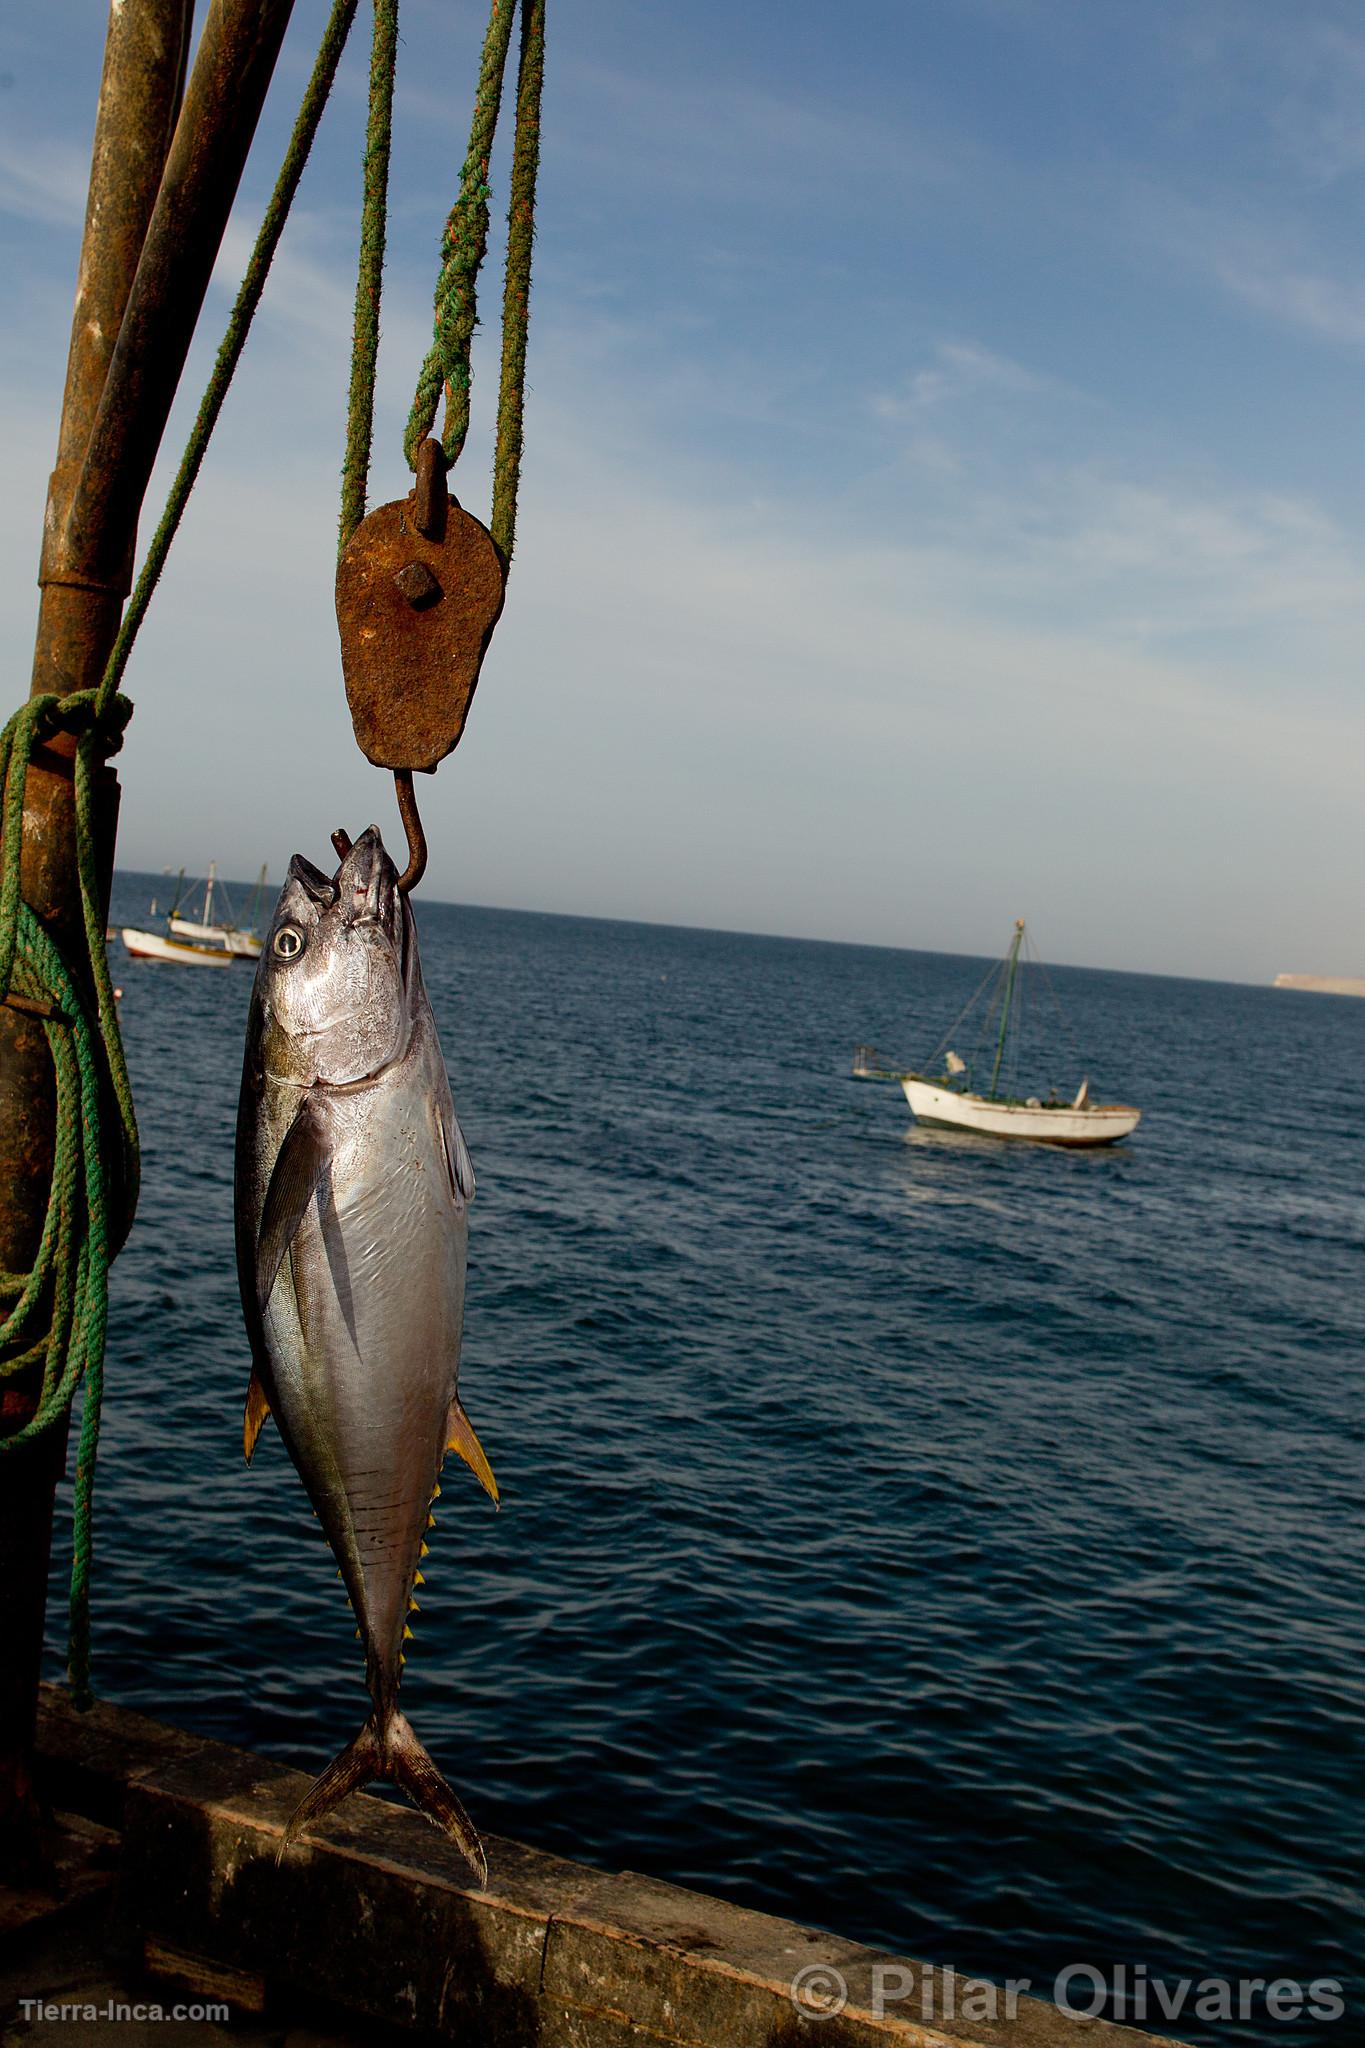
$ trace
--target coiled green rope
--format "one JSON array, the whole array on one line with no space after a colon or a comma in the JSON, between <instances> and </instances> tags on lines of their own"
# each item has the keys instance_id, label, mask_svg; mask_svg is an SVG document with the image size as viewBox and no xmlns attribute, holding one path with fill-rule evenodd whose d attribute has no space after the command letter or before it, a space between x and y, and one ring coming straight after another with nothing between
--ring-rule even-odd
<instances>
[{"instance_id":1,"label":"coiled green rope","mask_svg":"<svg viewBox=\"0 0 1365 2048\"><path fill-rule=\"evenodd\" d=\"M42 1021L53 1062L56 1092L54 1159L47 1212L34 1265L28 1274L0 1273L0 1299L13 1303L0 1326L0 1378L41 1369L37 1403L27 1423L0 1439L0 1456L34 1440L67 1413L82 1376L86 1387L74 1486L69 1658L71 1685L79 1705L89 1703L89 1590L91 1505L99 1429L109 1264L126 1237L137 1200L139 1165L137 1130L106 955L94 842L94 776L101 762L119 747L132 705L103 686L97 690L32 698L0 733L0 775L4 789L3 835L0 839L0 1000L14 994L47 1012ZM76 972L21 895L22 822L26 777L34 749L60 730L78 735L74 777L77 865L88 967L95 998L93 1018ZM112 1095L117 1121L117 1150L105 1139L106 1101Z\"/></svg>"}]
</instances>

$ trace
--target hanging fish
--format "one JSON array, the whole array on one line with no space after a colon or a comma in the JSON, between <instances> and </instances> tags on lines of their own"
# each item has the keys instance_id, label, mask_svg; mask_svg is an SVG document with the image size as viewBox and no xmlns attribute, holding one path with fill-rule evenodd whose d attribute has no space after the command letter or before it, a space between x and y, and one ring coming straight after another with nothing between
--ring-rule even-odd
<instances>
[{"instance_id":1,"label":"hanging fish","mask_svg":"<svg viewBox=\"0 0 1365 2048\"><path fill-rule=\"evenodd\" d=\"M235 1208L239 1281L253 1361L243 1425L248 1462L267 1414L272 1413L336 1557L364 1644L372 1717L311 1788L287 1824L283 1845L352 1792L375 1779L393 1780L459 1846L483 1884L488 1868L478 1833L396 1704L409 1612L445 1451L458 1450L496 1503L497 1483L456 1392L464 1303L468 1203L476 1188L421 975L414 918L376 827L371 827L347 850L333 879L296 855L262 950L250 1010L237 1131Z\"/></svg>"}]
</instances>

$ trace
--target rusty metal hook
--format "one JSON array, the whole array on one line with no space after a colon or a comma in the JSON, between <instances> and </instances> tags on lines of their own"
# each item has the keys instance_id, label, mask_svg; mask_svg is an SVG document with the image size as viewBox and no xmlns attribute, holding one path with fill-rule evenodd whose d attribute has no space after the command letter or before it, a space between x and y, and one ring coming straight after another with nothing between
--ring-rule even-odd
<instances>
[{"instance_id":1,"label":"rusty metal hook","mask_svg":"<svg viewBox=\"0 0 1365 2048\"><path fill-rule=\"evenodd\" d=\"M408 894L422 879L427 864L428 852L424 831L416 803L411 770L395 770L394 777L397 802L407 841L408 866L397 882L398 892ZM343 828L338 828L331 833L332 842L339 859L344 860L352 849L353 841Z\"/></svg>"},{"instance_id":2,"label":"rusty metal hook","mask_svg":"<svg viewBox=\"0 0 1365 2048\"><path fill-rule=\"evenodd\" d=\"M394 771L395 794L408 845L408 865L397 885L399 892L406 895L421 881L427 864L427 845L415 797L412 769L399 769Z\"/></svg>"}]
</instances>

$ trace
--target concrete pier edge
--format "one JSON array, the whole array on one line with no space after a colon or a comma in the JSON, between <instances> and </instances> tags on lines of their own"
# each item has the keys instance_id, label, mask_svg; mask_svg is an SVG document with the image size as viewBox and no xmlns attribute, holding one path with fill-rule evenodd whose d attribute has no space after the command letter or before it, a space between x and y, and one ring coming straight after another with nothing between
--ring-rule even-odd
<instances>
[{"instance_id":1,"label":"concrete pier edge","mask_svg":"<svg viewBox=\"0 0 1365 2048\"><path fill-rule=\"evenodd\" d=\"M1072 2018L1050 2004L853 1942L632 1872L606 1873L514 1842L489 1838L490 1886L477 1891L460 1856L417 1814L361 1794L276 1862L285 1822L309 1780L284 1766L103 1702L81 1715L60 1688L44 1687L40 1710L40 1789L54 1807L115 1830L120 1838L115 1944L137 1969L260 2011L276 1999L319 2004L332 2014L481 2048L905 2048L1160 2048L1154 2036L1105 2021ZM843 2002L840 2011L803 2012L793 1996L793 1982Z\"/></svg>"}]
</instances>

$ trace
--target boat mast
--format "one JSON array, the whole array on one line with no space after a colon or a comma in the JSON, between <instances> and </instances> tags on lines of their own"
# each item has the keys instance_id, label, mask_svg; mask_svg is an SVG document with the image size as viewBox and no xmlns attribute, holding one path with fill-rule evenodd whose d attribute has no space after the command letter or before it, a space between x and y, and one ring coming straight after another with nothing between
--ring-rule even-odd
<instances>
[{"instance_id":1,"label":"boat mast","mask_svg":"<svg viewBox=\"0 0 1365 2048\"><path fill-rule=\"evenodd\" d=\"M212 922L212 902L216 876L216 862L211 861L208 870L203 917L203 924L206 929Z\"/></svg>"},{"instance_id":2,"label":"boat mast","mask_svg":"<svg viewBox=\"0 0 1365 2048\"><path fill-rule=\"evenodd\" d=\"M990 1096L992 1100L996 1099L997 1084L1004 1053L1020 948L1024 931L1024 920L1016 920L1013 939L1008 957L1006 986L999 1033L991 1081Z\"/></svg>"}]
</instances>

